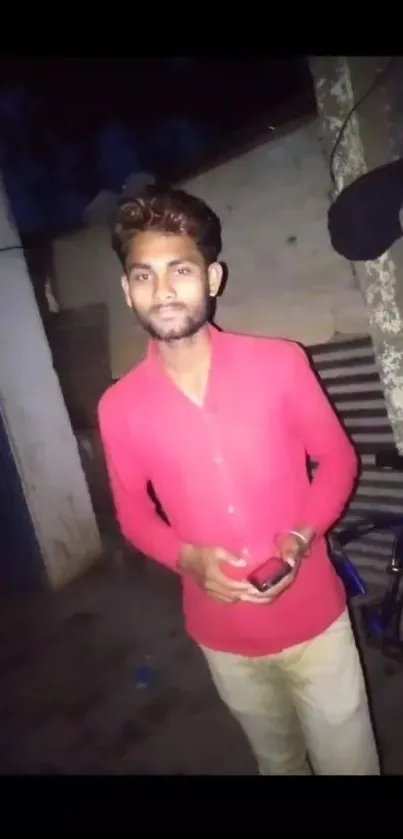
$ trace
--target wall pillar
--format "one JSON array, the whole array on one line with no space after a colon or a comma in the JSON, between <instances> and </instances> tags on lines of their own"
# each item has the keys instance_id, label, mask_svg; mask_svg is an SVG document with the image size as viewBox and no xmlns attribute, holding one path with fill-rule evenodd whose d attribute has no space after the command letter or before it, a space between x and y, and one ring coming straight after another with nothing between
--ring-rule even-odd
<instances>
[{"instance_id":1,"label":"wall pillar","mask_svg":"<svg viewBox=\"0 0 403 839\"><path fill-rule=\"evenodd\" d=\"M325 151L329 159L345 119L353 107L378 79L379 83L351 115L338 145L333 164L336 186L336 194L362 174L396 158L402 142L402 123L396 109L396 79L393 66L387 73L389 57L359 57L326 56L311 58L311 68L314 80L319 115L322 126ZM376 260L355 264L354 269L367 309L370 331L385 398L386 406L398 452L403 455L403 243L400 241Z\"/></svg>"},{"instance_id":2,"label":"wall pillar","mask_svg":"<svg viewBox=\"0 0 403 839\"><path fill-rule=\"evenodd\" d=\"M67 412L56 373L18 235L10 211L3 184L0 179L0 401L2 415L18 469L28 509L32 520L49 585L55 589L69 582L86 570L101 554L101 541L75 438Z\"/></svg>"}]
</instances>

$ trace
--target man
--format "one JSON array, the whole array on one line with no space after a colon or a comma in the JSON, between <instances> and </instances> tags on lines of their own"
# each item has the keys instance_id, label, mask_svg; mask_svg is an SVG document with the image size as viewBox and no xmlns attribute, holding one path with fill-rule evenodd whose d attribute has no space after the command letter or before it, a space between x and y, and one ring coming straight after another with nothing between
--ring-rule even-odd
<instances>
[{"instance_id":1,"label":"man","mask_svg":"<svg viewBox=\"0 0 403 839\"><path fill-rule=\"evenodd\" d=\"M111 241L123 267L122 286L126 302L151 338L146 359L104 394L99 407L100 427L117 514L123 534L136 548L181 576L187 631L203 651L218 692L249 738L261 774L329 774L380 774L362 673L347 612L343 587L328 557L324 535L344 511L358 470L355 453L299 346L290 341L226 334L209 325L210 302L217 296L222 281L220 221L201 200L176 190L161 192L152 187L140 198L125 201L118 210ZM253 570L276 553L288 563L289 575L264 594L247 580ZM162 520L146 492L150 480L169 522ZM306 455L319 464L312 483L308 478Z\"/></svg>"}]
</instances>

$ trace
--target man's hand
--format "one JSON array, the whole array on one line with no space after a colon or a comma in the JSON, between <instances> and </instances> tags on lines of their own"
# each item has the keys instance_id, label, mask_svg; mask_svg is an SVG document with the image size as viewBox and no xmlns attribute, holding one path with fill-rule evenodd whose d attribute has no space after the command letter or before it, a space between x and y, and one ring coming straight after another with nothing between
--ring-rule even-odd
<instances>
[{"instance_id":1,"label":"man's hand","mask_svg":"<svg viewBox=\"0 0 403 839\"><path fill-rule=\"evenodd\" d=\"M301 542L293 534L284 534L277 539L277 555L281 557L290 567L290 573L285 577L276 585L271 588L266 592L259 592L254 588L252 593L246 593L242 595L241 600L245 602L249 602L264 605L270 604L288 589L294 582L298 574L301 562L305 552Z\"/></svg>"},{"instance_id":2,"label":"man's hand","mask_svg":"<svg viewBox=\"0 0 403 839\"><path fill-rule=\"evenodd\" d=\"M237 567L242 567L246 565L245 561L220 548L200 548L188 545L182 551L178 564L183 571L193 575L201 587L213 599L230 604L244 599L247 595L252 596L255 589L248 581L239 581L233 580L222 571L220 566L224 563Z\"/></svg>"}]
</instances>

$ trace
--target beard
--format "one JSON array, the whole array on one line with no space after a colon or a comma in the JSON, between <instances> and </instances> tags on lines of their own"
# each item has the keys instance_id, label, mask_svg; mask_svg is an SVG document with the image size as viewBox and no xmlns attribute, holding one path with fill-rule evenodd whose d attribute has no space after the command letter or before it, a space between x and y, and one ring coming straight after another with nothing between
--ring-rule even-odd
<instances>
[{"instance_id":1,"label":"beard","mask_svg":"<svg viewBox=\"0 0 403 839\"><path fill-rule=\"evenodd\" d=\"M155 307L147 313L140 312L133 307L133 312L138 322L153 339L167 342L181 340L192 337L208 322L210 314L210 298L208 293L198 306L191 310L183 304L175 303L165 306ZM170 313L168 317L164 318L164 309Z\"/></svg>"}]
</instances>

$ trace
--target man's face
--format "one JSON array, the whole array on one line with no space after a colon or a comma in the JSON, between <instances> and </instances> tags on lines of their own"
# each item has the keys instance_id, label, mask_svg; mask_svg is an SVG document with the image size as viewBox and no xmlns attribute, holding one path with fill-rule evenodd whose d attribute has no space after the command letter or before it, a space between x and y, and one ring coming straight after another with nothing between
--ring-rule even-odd
<instances>
[{"instance_id":1,"label":"man's face","mask_svg":"<svg viewBox=\"0 0 403 839\"><path fill-rule=\"evenodd\" d=\"M122 286L127 304L133 311L140 323L154 339L166 341L179 340L193 335L207 322L209 313L209 298L217 296L222 278L222 268L217 262L207 267L202 255L191 238L185 235L172 235L154 231L136 234L131 244L126 263L126 273L122 278Z\"/></svg>"}]
</instances>

